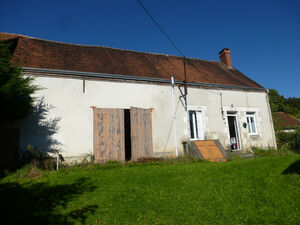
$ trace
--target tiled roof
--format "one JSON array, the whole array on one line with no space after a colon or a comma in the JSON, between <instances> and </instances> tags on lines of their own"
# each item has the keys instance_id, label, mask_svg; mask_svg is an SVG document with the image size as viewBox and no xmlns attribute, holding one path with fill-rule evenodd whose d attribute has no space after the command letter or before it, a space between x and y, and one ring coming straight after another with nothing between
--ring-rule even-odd
<instances>
[{"instance_id":1,"label":"tiled roof","mask_svg":"<svg viewBox=\"0 0 300 225\"><path fill-rule=\"evenodd\" d=\"M170 79L172 74L176 80L184 80L183 61L181 57L161 54L156 54L117 49L107 47L79 45L63 43L45 40L14 34L0 33L0 40L6 40L14 43L13 61L24 67L64 70L101 73L111 74L141 76L146 77ZM188 82L193 82L239 86L257 88L264 88L234 68L230 68L221 62L210 61L188 58L187 59L186 69Z\"/></svg>"},{"instance_id":2,"label":"tiled roof","mask_svg":"<svg viewBox=\"0 0 300 225\"><path fill-rule=\"evenodd\" d=\"M293 118L287 114L283 112L275 112L273 115L276 122L277 120L278 125L283 128L298 128L296 127L300 126L300 122L296 119Z\"/></svg>"}]
</instances>

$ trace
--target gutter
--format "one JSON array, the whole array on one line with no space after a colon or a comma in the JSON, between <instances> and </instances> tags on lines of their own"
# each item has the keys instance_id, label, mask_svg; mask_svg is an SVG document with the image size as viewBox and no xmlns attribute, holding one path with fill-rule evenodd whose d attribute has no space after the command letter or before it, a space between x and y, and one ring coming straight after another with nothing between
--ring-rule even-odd
<instances>
[{"instance_id":1,"label":"gutter","mask_svg":"<svg viewBox=\"0 0 300 225\"><path fill-rule=\"evenodd\" d=\"M125 75L109 74L102 73L86 72L75 71L63 70L52 69L38 68L26 67L22 67L23 72L35 72L42 73L55 74L70 75L82 77L104 78L120 80L142 81L147 82L154 82L161 83L170 84L170 80L169 79L159 78L145 77L139 76ZM220 84L201 83L199 82L187 82L187 85L191 86L200 87L221 88L237 89L248 90L264 91L267 92L267 89L263 88L247 87L243 86L239 86ZM184 81L180 81L176 80L178 81L174 81L175 84L180 85L184 85Z\"/></svg>"}]
</instances>

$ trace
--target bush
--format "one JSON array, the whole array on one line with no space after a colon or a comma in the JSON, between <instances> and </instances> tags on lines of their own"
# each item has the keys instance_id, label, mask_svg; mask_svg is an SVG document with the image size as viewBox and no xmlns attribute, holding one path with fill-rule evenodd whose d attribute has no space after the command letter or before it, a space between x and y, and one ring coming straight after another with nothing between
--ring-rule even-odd
<instances>
[{"instance_id":1,"label":"bush","mask_svg":"<svg viewBox=\"0 0 300 225\"><path fill-rule=\"evenodd\" d=\"M276 136L277 144L279 149L290 149L300 153L300 127L298 127L295 132L285 132L282 130L277 129L276 132Z\"/></svg>"},{"instance_id":2,"label":"bush","mask_svg":"<svg viewBox=\"0 0 300 225\"><path fill-rule=\"evenodd\" d=\"M31 168L38 169L43 169L52 170L55 168L56 164L56 159L53 158L47 155L40 150L35 147L31 145L28 145L27 148L28 151L23 154L21 158L22 164L29 164Z\"/></svg>"}]
</instances>

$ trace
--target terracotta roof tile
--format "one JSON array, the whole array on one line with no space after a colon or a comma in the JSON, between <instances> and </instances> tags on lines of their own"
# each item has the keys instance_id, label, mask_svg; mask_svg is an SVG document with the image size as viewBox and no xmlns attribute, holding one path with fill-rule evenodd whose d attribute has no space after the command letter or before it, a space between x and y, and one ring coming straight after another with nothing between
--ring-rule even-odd
<instances>
[{"instance_id":1,"label":"terracotta roof tile","mask_svg":"<svg viewBox=\"0 0 300 225\"><path fill-rule=\"evenodd\" d=\"M124 75L130 75L148 77L169 79L172 74L176 80L184 80L183 62L181 57L125 50L116 49L107 47L97 46L92 46L69 44L45 40L14 34L0 33L0 40L15 41L15 48L13 54L13 61L24 67L43 68L65 70L102 73ZM187 80L190 82L195 82L215 84L220 84L259 88L264 88L234 68L228 68L225 64L218 62L187 58L187 63L186 67L187 73Z\"/></svg>"},{"instance_id":2,"label":"terracotta roof tile","mask_svg":"<svg viewBox=\"0 0 300 225\"><path fill-rule=\"evenodd\" d=\"M298 128L296 127L300 126L300 122L296 119L293 118L287 114L283 112L276 112L273 114L275 121L277 121L279 126L283 128Z\"/></svg>"}]
</instances>

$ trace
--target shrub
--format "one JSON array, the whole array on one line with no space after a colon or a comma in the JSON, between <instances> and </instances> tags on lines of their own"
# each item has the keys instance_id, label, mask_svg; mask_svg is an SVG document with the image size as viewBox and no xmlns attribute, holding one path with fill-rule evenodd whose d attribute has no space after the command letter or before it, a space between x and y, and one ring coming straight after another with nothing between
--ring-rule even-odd
<instances>
[{"instance_id":1,"label":"shrub","mask_svg":"<svg viewBox=\"0 0 300 225\"><path fill-rule=\"evenodd\" d=\"M295 132L285 132L282 130L276 130L276 136L277 144L279 149L290 149L300 153L300 127L298 127Z\"/></svg>"},{"instance_id":2,"label":"shrub","mask_svg":"<svg viewBox=\"0 0 300 225\"><path fill-rule=\"evenodd\" d=\"M30 167L36 169L44 169L53 170L55 167L56 160L53 158L43 153L42 151L31 145L28 145L27 148L28 151L23 154L22 158L23 164L30 164Z\"/></svg>"}]
</instances>

